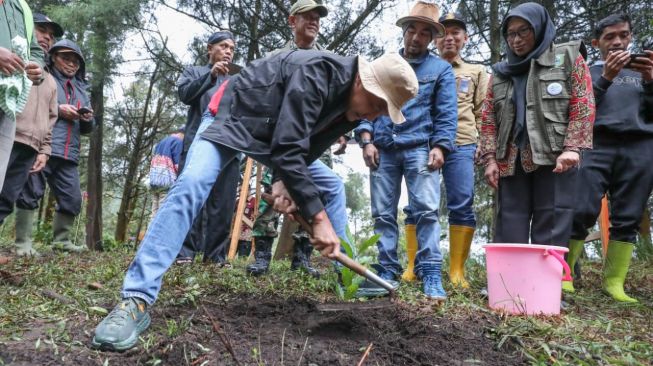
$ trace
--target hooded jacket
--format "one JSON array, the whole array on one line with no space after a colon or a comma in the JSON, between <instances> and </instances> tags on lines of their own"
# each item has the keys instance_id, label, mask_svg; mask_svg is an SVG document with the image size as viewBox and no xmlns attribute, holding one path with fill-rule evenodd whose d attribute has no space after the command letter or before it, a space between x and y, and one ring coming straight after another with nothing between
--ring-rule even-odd
<instances>
[{"instance_id":1,"label":"hooded jacket","mask_svg":"<svg viewBox=\"0 0 653 366\"><path fill-rule=\"evenodd\" d=\"M61 40L53 45L49 52L48 61L52 74L57 83L57 96L59 105L68 104L75 106L76 108L85 107L90 108L90 99L87 91L88 84L85 78L85 61L79 47L73 42L69 40ZM71 121L58 117L52 132L52 149L51 156L61 158L76 163L79 161L81 139L79 135L91 133L95 123L94 119L88 122L77 120ZM54 67L53 55L62 48L73 50L76 55L80 57L81 61L79 70L73 78L69 78Z\"/></svg>"},{"instance_id":2,"label":"hooded jacket","mask_svg":"<svg viewBox=\"0 0 653 366\"><path fill-rule=\"evenodd\" d=\"M242 152L272 169L283 182L305 217L312 217L324 208L317 188L307 167L314 161L341 136L356 127L360 121L350 122L344 118L352 86L358 70L357 57L344 57L320 51L303 50L282 52L253 62L232 79L221 101L214 123L200 135L206 139Z\"/></svg>"}]
</instances>

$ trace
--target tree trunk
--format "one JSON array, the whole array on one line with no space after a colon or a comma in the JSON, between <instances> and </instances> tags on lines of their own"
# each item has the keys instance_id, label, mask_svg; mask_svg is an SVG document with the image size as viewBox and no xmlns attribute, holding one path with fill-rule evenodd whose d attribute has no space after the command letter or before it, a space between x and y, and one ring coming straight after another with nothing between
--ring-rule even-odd
<instances>
[{"instance_id":1,"label":"tree trunk","mask_svg":"<svg viewBox=\"0 0 653 366\"><path fill-rule=\"evenodd\" d=\"M499 13L499 0L490 0L490 38L491 64L499 62L501 58L501 35Z\"/></svg>"},{"instance_id":2,"label":"tree trunk","mask_svg":"<svg viewBox=\"0 0 653 366\"><path fill-rule=\"evenodd\" d=\"M102 198L103 192L102 169L103 129L104 107L104 81L102 80L95 85L91 93L91 101L95 116L96 126L91 135L89 152L87 176L87 185L88 203L86 211L86 243L90 250L102 250Z\"/></svg>"},{"instance_id":3,"label":"tree trunk","mask_svg":"<svg viewBox=\"0 0 653 366\"><path fill-rule=\"evenodd\" d=\"M147 142L145 136L146 127L149 123L150 106L152 102L154 88L157 82L161 63L157 62L150 78L149 84L142 115L136 126L137 133L133 145L131 149L132 153L129 160L126 177L119 210L115 233L115 239L119 242L126 242L128 227L133 212L132 208L138 195L134 193L134 189L138 184L137 175L142 158L141 152L145 150L143 145Z\"/></svg>"}]
</instances>

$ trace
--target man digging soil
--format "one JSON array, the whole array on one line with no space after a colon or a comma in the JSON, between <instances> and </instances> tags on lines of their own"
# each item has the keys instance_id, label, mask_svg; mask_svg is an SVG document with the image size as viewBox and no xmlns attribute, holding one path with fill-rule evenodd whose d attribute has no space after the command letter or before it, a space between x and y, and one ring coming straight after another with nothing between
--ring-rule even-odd
<instances>
[{"instance_id":1,"label":"man digging soil","mask_svg":"<svg viewBox=\"0 0 653 366\"><path fill-rule=\"evenodd\" d=\"M323 255L333 259L339 254L339 237L345 237L346 215L344 199L325 189L319 172L313 173L311 164L342 135L356 127L361 119L371 120L387 114L395 124L405 120L401 112L402 106L417 94L418 81L410 65L398 54L387 54L370 63L359 57L343 57L317 51L302 50L284 52L253 62L230 82L220 104L215 120L202 123L188 154L188 162L153 221L125 277L121 294L122 300L96 328L92 344L96 348L118 351L126 350L136 345L139 335L151 324L147 308L154 303L159 292L163 275L171 265L182 244L184 238L222 168L241 152L274 170L276 174L273 185L274 209L287 214L297 213L310 220L313 233L311 242Z\"/></svg>"}]
</instances>

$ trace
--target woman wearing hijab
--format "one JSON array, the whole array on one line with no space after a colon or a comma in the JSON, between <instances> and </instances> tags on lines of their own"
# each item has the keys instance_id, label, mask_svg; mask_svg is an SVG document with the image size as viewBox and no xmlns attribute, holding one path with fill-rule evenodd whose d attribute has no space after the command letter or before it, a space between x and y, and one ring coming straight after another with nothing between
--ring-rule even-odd
<instances>
[{"instance_id":1,"label":"woman wearing hijab","mask_svg":"<svg viewBox=\"0 0 653 366\"><path fill-rule=\"evenodd\" d=\"M493 77L484 103L481 131L481 151L485 167L485 177L489 185L498 190L498 208L494 241L498 243L529 243L555 245L566 246L570 237L573 211L572 202L577 169L580 162L580 151L592 147L592 131L595 109L590 72L584 60L585 48L581 41L575 41L558 45L554 43L555 29L552 20L544 7L535 3L525 3L511 10L503 21L501 29L507 45L507 60L493 65Z\"/></svg>"}]
</instances>

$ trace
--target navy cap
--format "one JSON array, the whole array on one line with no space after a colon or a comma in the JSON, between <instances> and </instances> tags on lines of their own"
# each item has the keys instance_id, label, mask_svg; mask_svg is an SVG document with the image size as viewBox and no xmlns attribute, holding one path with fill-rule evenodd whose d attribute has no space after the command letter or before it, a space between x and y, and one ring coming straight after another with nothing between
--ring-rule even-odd
<instances>
[{"instance_id":1,"label":"navy cap","mask_svg":"<svg viewBox=\"0 0 653 366\"><path fill-rule=\"evenodd\" d=\"M35 24L50 25L54 30L54 36L59 38L63 36L64 35L64 31L62 27L57 23L53 21L48 17L45 15L41 13L33 13L33 21Z\"/></svg>"},{"instance_id":2,"label":"navy cap","mask_svg":"<svg viewBox=\"0 0 653 366\"><path fill-rule=\"evenodd\" d=\"M235 41L232 33L228 31L219 31L214 33L210 36L208 40L208 44L213 44L221 42L227 39L229 39L233 41Z\"/></svg>"},{"instance_id":3,"label":"navy cap","mask_svg":"<svg viewBox=\"0 0 653 366\"><path fill-rule=\"evenodd\" d=\"M467 31L466 24L462 17L459 13L456 12L452 13L447 13L440 17L439 22L443 24L446 28L447 25L455 25L459 26L466 31Z\"/></svg>"}]
</instances>

